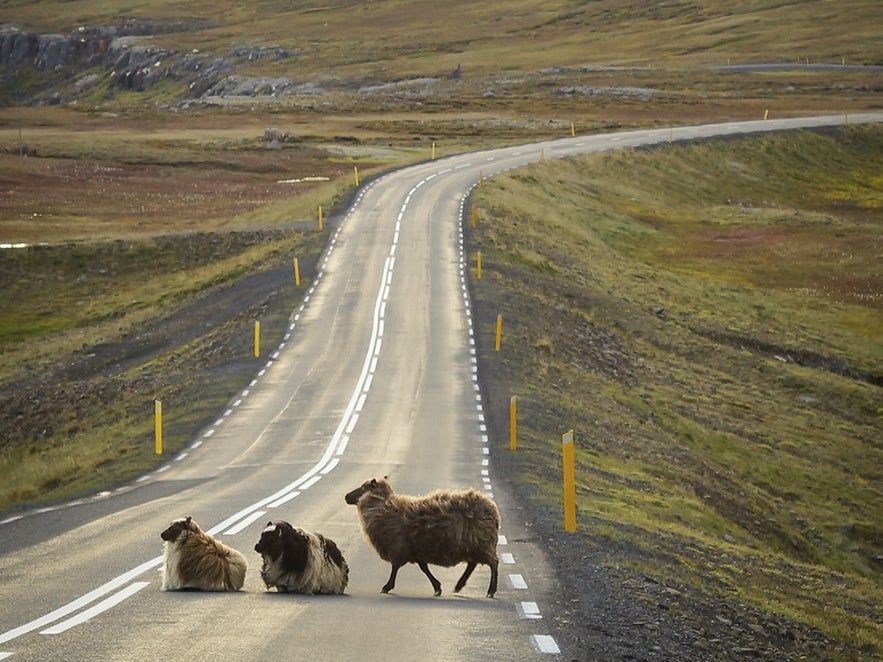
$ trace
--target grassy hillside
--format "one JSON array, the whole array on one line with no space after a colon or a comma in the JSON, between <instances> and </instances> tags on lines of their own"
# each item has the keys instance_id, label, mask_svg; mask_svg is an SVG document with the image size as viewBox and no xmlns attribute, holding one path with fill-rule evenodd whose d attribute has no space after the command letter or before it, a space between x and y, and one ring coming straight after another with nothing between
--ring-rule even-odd
<instances>
[{"instance_id":1,"label":"grassy hillside","mask_svg":"<svg viewBox=\"0 0 883 662\"><path fill-rule=\"evenodd\" d=\"M481 75L511 71L530 71L552 66L588 64L634 66L725 64L728 58L742 63L803 60L883 65L883 47L878 43L879 6L870 0L787 2L744 0L737 2L692 1L657 3L618 0L541 2L537 0L512 0L501 3L477 3L461 0L441 4L427 0L312 2L263 1L244 4L227 0L182 3L169 0L140 3L123 1L75 3L59 0L3 2L4 19L38 31L63 32L85 25L116 25L135 20L196 28L188 38L196 48L212 51L229 49L231 42L279 45L299 53L295 70L309 76L347 78L445 74L459 64ZM180 48L181 35L172 33L154 42L159 46Z\"/></svg>"},{"instance_id":2,"label":"grassy hillside","mask_svg":"<svg viewBox=\"0 0 883 662\"><path fill-rule=\"evenodd\" d=\"M231 76L286 77L304 90L261 100L279 110L356 114L405 111L421 113L421 132L434 132L432 113L459 112L455 136L471 125L462 116L465 111L488 113L496 120L525 129L524 118L624 124L694 117L759 117L767 107L782 114L817 109L857 111L880 103L879 73L846 69L837 71L721 72L709 67L751 63L883 65L878 3L868 0L789 2L653 2L612 0L543 2L536 0L483 3L456 0L442 5L424 0L325 3L268 1L251 3L215 2L49 2L3 2L4 20L35 32L66 34L83 26L127 26L137 32L128 43L202 57L228 59ZM75 98L80 110L98 107L116 111L179 104L188 94L188 81L169 78L141 93L111 90L112 70L98 67L85 71L24 72L0 79L0 104L19 105L25 89L50 104L50 91L59 89L66 103ZM233 57L242 48L284 49L288 57ZM222 102L226 106L254 109L254 99ZM97 76L85 93L76 89L90 76ZM171 62L163 55L151 68L168 68Z\"/></svg>"},{"instance_id":3,"label":"grassy hillside","mask_svg":"<svg viewBox=\"0 0 883 662\"><path fill-rule=\"evenodd\" d=\"M483 279L474 283L480 317L485 368L499 381L489 394L497 431L508 430L508 396L519 396L519 448L510 456L524 484L542 486L533 497L550 505L549 532L560 526L560 434L571 428L576 431L579 531L568 544L601 549L603 540L627 543L639 551L637 559L608 558L610 566L626 563L663 583L681 583L812 624L839 642L846 659L883 648L880 630L883 457L883 275L880 270L883 151L883 129L875 126L777 135L584 157L564 162L546 162L491 180L475 194L478 228L470 234L471 249L483 251ZM504 319L503 348L493 352L493 321L498 313Z\"/></svg>"},{"instance_id":4,"label":"grassy hillside","mask_svg":"<svg viewBox=\"0 0 883 662\"><path fill-rule=\"evenodd\" d=\"M267 347L280 337L288 314L303 292L291 285L291 257L299 256L305 287L326 236L311 226L318 204L328 212L353 190L353 167L364 176L437 155L561 136L613 129L826 113L849 114L883 107L880 71L868 68L813 69L810 64L883 65L879 2L864 0L646 2L633 0L479 3L468 1L301 2L0 0L2 21L35 33L67 33L81 26L126 26L138 33L128 43L227 62L222 76L288 77L292 94L191 99L186 79L170 76L142 91L114 87L112 67L0 70L0 242L40 244L24 251L0 250L4 305L0 320L0 510L81 495L125 483L157 464L151 436L153 398L166 400L166 452L182 447L253 374L252 324L261 318ZM488 182L476 196L480 227L469 240L484 253L486 277L474 285L482 326L483 377L488 379L491 427L527 498L549 515L537 522L554 542L560 510L558 435L577 430L580 529L554 558L579 580L585 553L607 565L695 591L697 605L710 595L818 627L830 638L832 658L880 656L881 445L881 131L873 127L845 127L835 131L769 136L610 154L536 165ZM519 395L521 448L504 451L509 395ZM716 66L772 62L798 64L790 70L718 70ZM498 312L505 316L503 351L492 352L489 330ZM285 58L236 56L238 48L286 50ZM273 145L267 128L290 134L291 139Z\"/></svg>"}]
</instances>

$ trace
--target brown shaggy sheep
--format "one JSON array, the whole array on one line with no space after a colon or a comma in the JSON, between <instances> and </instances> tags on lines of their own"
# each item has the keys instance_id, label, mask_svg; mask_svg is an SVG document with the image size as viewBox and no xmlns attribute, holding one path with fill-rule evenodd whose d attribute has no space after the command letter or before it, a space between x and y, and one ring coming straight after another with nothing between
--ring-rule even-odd
<instances>
[{"instance_id":1,"label":"brown shaggy sheep","mask_svg":"<svg viewBox=\"0 0 883 662\"><path fill-rule=\"evenodd\" d=\"M242 588L247 568L247 561L241 553L225 545L203 531L191 517L187 516L173 521L161 534L164 544L164 556L162 585L161 590L168 591L191 589L210 591L237 591Z\"/></svg>"},{"instance_id":2,"label":"brown shaggy sheep","mask_svg":"<svg viewBox=\"0 0 883 662\"><path fill-rule=\"evenodd\" d=\"M267 588L276 587L278 591L307 594L343 594L348 582L348 567L343 555L333 540L318 533L309 532L283 521L268 522L268 524L254 548L262 557L263 562L261 576Z\"/></svg>"},{"instance_id":3,"label":"brown shaggy sheep","mask_svg":"<svg viewBox=\"0 0 883 662\"><path fill-rule=\"evenodd\" d=\"M442 595L441 585L428 568L429 564L451 567L465 561L468 565L453 590L458 593L465 585L477 564L487 564L492 571L487 597L493 598L497 588L499 559L497 550L500 516L496 503L475 489L459 491L437 491L422 497L395 494L387 479L372 479L346 494L345 499L348 504L357 505L365 537L381 558L391 564L391 575L381 591L386 594L393 589L399 568L408 563L416 563L432 584L436 596Z\"/></svg>"}]
</instances>

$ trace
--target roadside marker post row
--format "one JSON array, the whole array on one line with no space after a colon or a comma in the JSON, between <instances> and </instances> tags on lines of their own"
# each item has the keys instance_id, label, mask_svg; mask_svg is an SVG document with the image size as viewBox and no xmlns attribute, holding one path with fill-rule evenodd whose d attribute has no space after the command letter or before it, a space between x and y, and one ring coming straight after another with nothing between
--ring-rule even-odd
<instances>
[{"instance_id":1,"label":"roadside marker post row","mask_svg":"<svg viewBox=\"0 0 883 662\"><path fill-rule=\"evenodd\" d=\"M461 200L460 212L459 249L459 266L462 294L466 317L473 385L475 396L482 455L480 472L484 485L484 489L489 498L493 498L489 466L490 445L488 436L477 373L478 368L475 346L475 332L473 326L472 306L470 301L467 275L469 271L465 255L464 234L466 220L465 205L468 195ZM535 633L530 635L530 641L536 653L558 655L561 651L553 636L546 634ZM530 601L518 601L515 606L517 615L519 619L542 623L543 616L537 603ZM514 590L526 591L530 588L522 574L511 573L507 576L511 586ZM515 554L508 552L503 552L499 554L501 563L508 565L516 565ZM498 546L506 546L508 542L507 538L501 531L498 537ZM498 316L498 335L503 316ZM514 413L515 401L514 395L510 401ZM473 219L476 211L472 208ZM511 439L515 438L514 428ZM478 258L480 266L480 252Z\"/></svg>"},{"instance_id":2,"label":"roadside marker post row","mask_svg":"<svg viewBox=\"0 0 883 662\"><path fill-rule=\"evenodd\" d=\"M562 437L563 479L564 511L564 525L566 532L576 532L575 481L575 475L574 430L569 430ZM517 450L517 398L513 394L510 398L510 450ZM502 330L502 314L497 315L495 329L495 352L499 352L501 348ZM476 275L478 281L482 279L482 251L476 251ZM476 228L475 220L476 212L475 207L471 207L471 228ZM480 186L481 176L478 181Z\"/></svg>"},{"instance_id":3,"label":"roadside marker post row","mask_svg":"<svg viewBox=\"0 0 883 662\"><path fill-rule=\"evenodd\" d=\"M575 466L575 432L571 429L562 435L563 494L564 512L564 527L566 531L572 533L577 531L576 517ZM513 395L510 398L509 410L509 446L511 451L516 451L518 446L517 437L517 396Z\"/></svg>"},{"instance_id":4,"label":"roadside marker post row","mask_svg":"<svg viewBox=\"0 0 883 662\"><path fill-rule=\"evenodd\" d=\"M575 475L574 430L570 430L562 436L563 479L564 515L564 527L566 531L572 533L576 531L575 482ZM517 398L513 394L510 398L510 450L517 450ZM502 330L502 314L497 315L495 329L495 352L499 352L501 348ZM476 280L482 280L482 251L476 251ZM474 206L470 210L470 224L473 230L476 226L476 210ZM480 175L476 186L480 186L484 176ZM574 131L574 126L571 122L571 130Z\"/></svg>"},{"instance_id":5,"label":"roadside marker post row","mask_svg":"<svg viewBox=\"0 0 883 662\"><path fill-rule=\"evenodd\" d=\"M161 566L163 557L158 556L137 566L88 593L49 613L5 632L0 632L0 645L51 624L110 593L115 594L65 621L40 631L40 634L50 635L59 634L75 626L88 622L91 618L112 608L148 586L151 582L131 582L131 580ZM211 535L217 535L230 527L224 534L231 535L263 516L266 511L257 509L277 507L297 496L317 482L336 467L345 449L348 437L341 438L335 433L321 460L311 469L296 480L275 493L255 503L207 531ZM239 397L203 435L189 446L192 451L200 447L245 399L273 362L272 358ZM321 269L304 299L296 310L279 350L283 348L290 338L296 323L323 275ZM155 400L156 428L158 437L161 441L161 400ZM166 465L137 479L134 484L144 483L152 477L169 469L171 464ZM327 264L329 256L336 243L336 234L325 253L323 264ZM353 207L358 204L363 196L363 191L353 203ZM0 651L0 660L9 656ZM350 417L346 414L341 424L345 423ZM188 453L182 453L178 459L183 459ZM389 258L386 263L391 268Z\"/></svg>"}]
</instances>

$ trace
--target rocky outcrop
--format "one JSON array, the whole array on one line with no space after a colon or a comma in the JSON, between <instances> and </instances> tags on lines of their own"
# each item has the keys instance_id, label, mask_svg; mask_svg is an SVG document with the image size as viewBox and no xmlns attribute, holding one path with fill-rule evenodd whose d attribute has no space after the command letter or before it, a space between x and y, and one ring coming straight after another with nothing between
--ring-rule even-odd
<instances>
[{"instance_id":1,"label":"rocky outcrop","mask_svg":"<svg viewBox=\"0 0 883 662\"><path fill-rule=\"evenodd\" d=\"M233 96L279 96L289 93L292 87L292 81L287 77L260 77L231 75L219 81L205 92L204 96L226 97Z\"/></svg>"},{"instance_id":2,"label":"rocky outcrop","mask_svg":"<svg viewBox=\"0 0 883 662\"><path fill-rule=\"evenodd\" d=\"M226 57L203 54L195 49L183 53L153 46L144 38L149 35L194 28L141 23L118 27L81 27L67 35L30 33L11 25L0 25L0 73L4 77L18 69L31 68L71 78L63 93L73 97L86 93L95 85L104 80L105 73L110 76L110 89L141 92L149 89L162 80L170 78L183 84L185 91L182 96L193 99L208 96L273 96L290 93L293 82L287 78L264 78L232 75L239 64L261 60L279 60L293 56L288 50L273 46L254 47L234 45ZM50 92L44 90L34 91L32 95L41 102L60 103L63 95L56 89Z\"/></svg>"}]
</instances>

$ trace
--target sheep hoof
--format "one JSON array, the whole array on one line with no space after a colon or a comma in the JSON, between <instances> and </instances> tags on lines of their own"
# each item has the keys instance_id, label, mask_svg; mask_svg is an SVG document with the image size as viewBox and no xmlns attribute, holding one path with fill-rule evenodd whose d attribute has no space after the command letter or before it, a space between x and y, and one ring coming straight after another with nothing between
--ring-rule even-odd
<instances>
[{"instance_id":1,"label":"sheep hoof","mask_svg":"<svg viewBox=\"0 0 883 662\"><path fill-rule=\"evenodd\" d=\"M438 597L442 595L442 590L440 589L438 589L434 592L434 596Z\"/></svg>"},{"instance_id":2,"label":"sheep hoof","mask_svg":"<svg viewBox=\"0 0 883 662\"><path fill-rule=\"evenodd\" d=\"M493 599L495 596L495 594L491 592L489 592L486 597L490 599Z\"/></svg>"}]
</instances>

